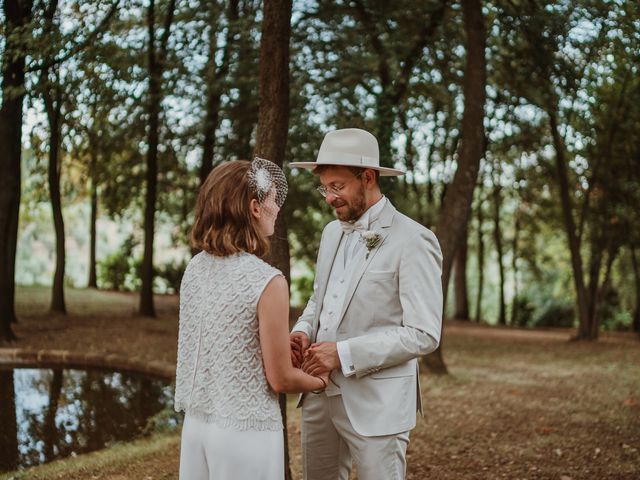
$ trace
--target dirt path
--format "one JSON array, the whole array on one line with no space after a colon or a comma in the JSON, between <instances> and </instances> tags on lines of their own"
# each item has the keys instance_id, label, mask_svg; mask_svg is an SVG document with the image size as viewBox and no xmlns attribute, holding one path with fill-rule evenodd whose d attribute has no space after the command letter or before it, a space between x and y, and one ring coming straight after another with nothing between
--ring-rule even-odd
<instances>
[{"instance_id":1,"label":"dirt path","mask_svg":"<svg viewBox=\"0 0 640 480\"><path fill-rule=\"evenodd\" d=\"M640 478L640 341L632 335L605 335L596 343L570 342L571 330L516 330L448 322L445 328L444 353L451 375L443 377L423 376L425 414L412 434L408 455L408 478L413 479L635 479ZM68 295L71 314L67 317L48 317L43 315L47 304L40 299L42 292L18 291L19 304L24 310L16 331L21 338L19 345L31 348L68 348L124 354L135 352L152 360L175 361L177 329L177 303L175 297L158 298L159 319L146 319L133 315L137 298L129 295L74 291ZM125 462L117 462L124 454L111 450L111 461L90 460L108 454L104 452L62 462L62 473L37 476L46 466L31 471L25 478L177 479L179 440L175 435L162 440L150 439L142 451L128 448L135 455ZM294 478L300 478L298 412L293 407L288 411Z\"/></svg>"}]
</instances>

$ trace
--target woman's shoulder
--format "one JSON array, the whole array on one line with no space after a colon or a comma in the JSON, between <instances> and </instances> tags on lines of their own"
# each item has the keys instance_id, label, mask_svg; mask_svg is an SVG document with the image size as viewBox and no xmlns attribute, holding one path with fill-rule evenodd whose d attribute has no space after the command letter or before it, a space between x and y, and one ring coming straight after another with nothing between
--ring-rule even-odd
<instances>
[{"instance_id":1,"label":"woman's shoulder","mask_svg":"<svg viewBox=\"0 0 640 480\"><path fill-rule=\"evenodd\" d=\"M226 273L235 277L238 275L249 275L253 277L261 277L266 276L271 277L275 275L282 275L281 271L255 255L245 252L240 252L232 255L221 257L202 251L194 256L189 262L186 269L185 274L191 270L208 270L212 269L222 274Z\"/></svg>"},{"instance_id":2,"label":"woman's shoulder","mask_svg":"<svg viewBox=\"0 0 640 480\"><path fill-rule=\"evenodd\" d=\"M266 275L272 276L275 275L282 275L282 272L268 263L264 260L252 254L246 253L241 256L241 257L247 266L252 269L252 271Z\"/></svg>"}]
</instances>

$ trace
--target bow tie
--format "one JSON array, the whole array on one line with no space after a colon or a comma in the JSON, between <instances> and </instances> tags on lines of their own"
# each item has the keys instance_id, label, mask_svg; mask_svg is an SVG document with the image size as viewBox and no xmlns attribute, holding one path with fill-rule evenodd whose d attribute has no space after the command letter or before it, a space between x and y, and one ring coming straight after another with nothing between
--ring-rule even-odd
<instances>
[{"instance_id":1,"label":"bow tie","mask_svg":"<svg viewBox=\"0 0 640 480\"><path fill-rule=\"evenodd\" d=\"M362 223L358 222L350 222L340 221L344 234L350 234L355 231L360 232L367 230L367 229Z\"/></svg>"}]
</instances>

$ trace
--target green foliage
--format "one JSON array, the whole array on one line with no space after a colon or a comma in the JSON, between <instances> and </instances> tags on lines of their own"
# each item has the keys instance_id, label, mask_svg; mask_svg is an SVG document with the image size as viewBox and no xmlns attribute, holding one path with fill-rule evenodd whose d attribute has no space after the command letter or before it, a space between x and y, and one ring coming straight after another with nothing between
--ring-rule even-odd
<instances>
[{"instance_id":1,"label":"green foliage","mask_svg":"<svg viewBox=\"0 0 640 480\"><path fill-rule=\"evenodd\" d=\"M175 261L162 265L155 270L156 279L165 283L166 285L163 290L169 293L179 293L181 281L188 262L189 261L183 260L181 261Z\"/></svg>"},{"instance_id":2,"label":"green foliage","mask_svg":"<svg viewBox=\"0 0 640 480\"><path fill-rule=\"evenodd\" d=\"M294 306L304 307L313 293L314 276L312 271L305 274L298 274L292 278L291 293L291 304Z\"/></svg>"},{"instance_id":3,"label":"green foliage","mask_svg":"<svg viewBox=\"0 0 640 480\"><path fill-rule=\"evenodd\" d=\"M609 288L604 294L598 311L602 327L606 330L623 331L628 331L631 329L633 321L631 311L625 310L622 306L619 292L613 288Z\"/></svg>"},{"instance_id":4,"label":"green foliage","mask_svg":"<svg viewBox=\"0 0 640 480\"><path fill-rule=\"evenodd\" d=\"M535 305L526 295L521 295L514 299L514 306L516 309L516 315L512 319L514 325L521 327L532 326L534 322Z\"/></svg>"},{"instance_id":5,"label":"green foliage","mask_svg":"<svg viewBox=\"0 0 640 480\"><path fill-rule=\"evenodd\" d=\"M143 429L142 434L145 436L157 434L164 434L177 432L182 425L183 419L183 414L175 411L175 409L171 406L161 410L156 414L148 418L146 425Z\"/></svg>"},{"instance_id":6,"label":"green foliage","mask_svg":"<svg viewBox=\"0 0 640 480\"><path fill-rule=\"evenodd\" d=\"M536 327L562 327L569 328L575 326L575 308L573 302L569 299L563 301L551 299L543 306L541 314L535 318L531 326Z\"/></svg>"},{"instance_id":7,"label":"green foliage","mask_svg":"<svg viewBox=\"0 0 640 480\"><path fill-rule=\"evenodd\" d=\"M139 255L134 255L134 250L137 245L137 241L133 236L129 236L123 243L121 248L97 264L98 283L101 288L112 289L118 291L134 291L140 288L140 271L142 259Z\"/></svg>"},{"instance_id":8,"label":"green foliage","mask_svg":"<svg viewBox=\"0 0 640 480\"><path fill-rule=\"evenodd\" d=\"M640 202L640 66L640 7L638 2L567 1L519 2L497 0L482 3L487 29L486 154L482 164L469 234L469 292L476 290L480 268L484 274L484 317L491 323L496 309L497 281L491 188L501 188L500 221L507 275L507 304L517 305L516 325L570 325L569 305L575 296L548 117L555 114L566 152L573 215L578 231L586 281L603 278L608 262L612 259L611 285L620 301L605 295L599 311L604 329L624 328L635 306L637 286L628 251L640 246L637 206ZM463 19L459 2L404 0L396 2L314 0L294 3L292 23L289 130L285 162L314 159L325 132L333 128L360 127L378 135L383 161L407 169L408 175L382 187L401 211L429 227L437 222L442 199L457 167L462 111L465 55ZM17 34L18 45L28 53L25 151L22 176L21 239L17 269L24 282L41 282L48 274L52 243L39 226L49 224L46 157L49 137L41 94L64 82L61 185L66 216L72 207L87 205L93 186L97 187L99 216L139 227L144 195L148 97L146 3L128 2L86 43L87 38L114 3L100 0L62 2L48 20L44 17L48 1L35 11L33 22ZM209 90L219 93L218 122L214 127L214 165L232 158L250 158L258 108L258 58L262 13L261 1L207 2L178 2L165 60L160 117L156 230L185 251L198 185ZM323 228L334 216L315 189L318 178L307 172L286 170L291 190L282 212L288 226L293 275L292 298L303 304L310 294L318 246ZM139 249L131 236L117 252L105 258L104 252L118 240L98 228L99 281L106 288L133 290L138 288ZM157 267L156 291L177 291L185 263L174 260ZM61 76L40 76L44 58L63 59L53 70ZM168 1L156 1L159 36ZM484 240L484 265L477 266L478 228ZM86 233L89 228L76 221L71 228ZM34 248L44 251L37 260L29 258ZM426 39L420 37L428 25L433 27ZM74 231L67 240L87 237ZM517 264L517 291L512 275Z\"/></svg>"}]
</instances>

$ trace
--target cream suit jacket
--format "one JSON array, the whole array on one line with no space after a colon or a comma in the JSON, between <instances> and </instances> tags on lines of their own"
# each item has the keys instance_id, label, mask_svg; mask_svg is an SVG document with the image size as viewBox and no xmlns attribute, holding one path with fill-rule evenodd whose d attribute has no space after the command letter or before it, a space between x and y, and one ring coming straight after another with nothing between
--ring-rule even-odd
<instances>
[{"instance_id":1,"label":"cream suit jacket","mask_svg":"<svg viewBox=\"0 0 640 480\"><path fill-rule=\"evenodd\" d=\"M399 212L388 200L379 217L369 228L381 235L381 242L367 254L363 247L351 263L353 269L343 305L337 330L337 341L348 340L356 375L344 377L341 372L335 372L348 416L356 432L364 436L390 435L410 430L415 426L417 409L421 411L421 403L417 358L436 349L440 341L443 307L441 280L442 255L437 239L431 231ZM305 331L313 343L317 334L321 309L330 273L343 233L338 220L328 223L323 232L317 260L314 293L293 330Z\"/></svg>"}]
</instances>

